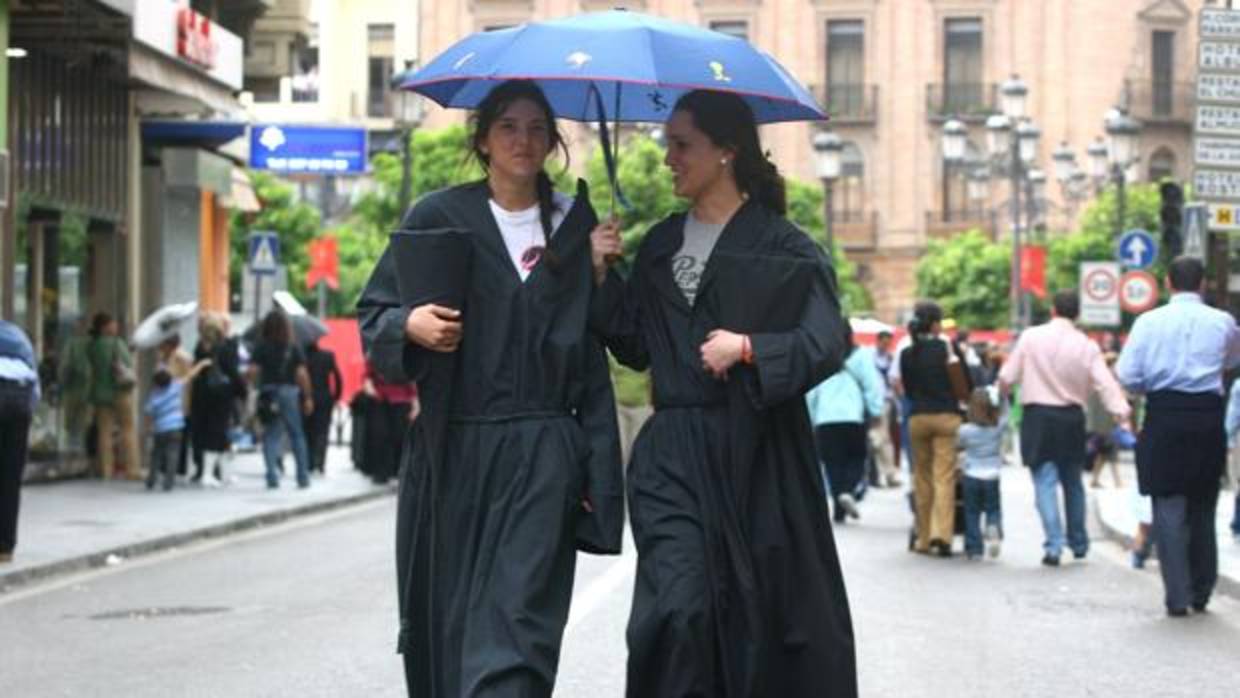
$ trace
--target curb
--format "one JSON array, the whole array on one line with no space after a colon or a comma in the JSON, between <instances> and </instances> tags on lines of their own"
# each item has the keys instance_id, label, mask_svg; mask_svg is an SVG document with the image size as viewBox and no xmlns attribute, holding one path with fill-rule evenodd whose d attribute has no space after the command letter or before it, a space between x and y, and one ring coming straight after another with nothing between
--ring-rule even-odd
<instances>
[{"instance_id":1,"label":"curb","mask_svg":"<svg viewBox=\"0 0 1240 698\"><path fill-rule=\"evenodd\" d=\"M108 566L108 558L114 556L130 559L145 556L195 542L225 537L232 534L275 525L294 519L345 508L395 494L395 487L386 487L335 499L320 501L249 516L235 520L108 549L101 551L55 561L0 575L0 596L37 581L42 581L77 572Z\"/></svg>"},{"instance_id":2,"label":"curb","mask_svg":"<svg viewBox=\"0 0 1240 698\"><path fill-rule=\"evenodd\" d=\"M1111 525L1103 515L1097 496L1091 496L1095 518L1106 538L1123 546L1125 550L1131 549L1133 537ZM1222 594L1236 600L1240 600L1240 580L1220 574L1217 579L1215 587L1215 593Z\"/></svg>"}]
</instances>

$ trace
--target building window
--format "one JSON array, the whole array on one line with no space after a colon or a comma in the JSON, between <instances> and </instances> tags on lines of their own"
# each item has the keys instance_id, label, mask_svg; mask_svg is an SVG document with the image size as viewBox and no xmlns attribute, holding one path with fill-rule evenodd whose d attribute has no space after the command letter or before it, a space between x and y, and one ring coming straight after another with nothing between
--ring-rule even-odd
<instances>
[{"instance_id":1,"label":"building window","mask_svg":"<svg viewBox=\"0 0 1240 698\"><path fill-rule=\"evenodd\" d=\"M969 113L985 103L983 79L982 42L982 21L977 18L955 18L946 20L944 46L944 113Z\"/></svg>"},{"instance_id":2,"label":"building window","mask_svg":"<svg viewBox=\"0 0 1240 698\"><path fill-rule=\"evenodd\" d=\"M1174 153L1165 147L1160 148L1150 157L1148 175L1148 181L1153 182L1158 182L1164 179L1175 179L1176 159Z\"/></svg>"},{"instance_id":3,"label":"building window","mask_svg":"<svg viewBox=\"0 0 1240 698\"><path fill-rule=\"evenodd\" d=\"M741 20L720 20L709 22L709 29L721 33L737 38L748 41L749 40L748 29L748 22Z\"/></svg>"},{"instance_id":4,"label":"building window","mask_svg":"<svg viewBox=\"0 0 1240 698\"><path fill-rule=\"evenodd\" d=\"M512 24L491 24L483 27L483 31L486 32L498 31L511 28L517 25Z\"/></svg>"},{"instance_id":5,"label":"building window","mask_svg":"<svg viewBox=\"0 0 1240 698\"><path fill-rule=\"evenodd\" d=\"M317 102L319 95L319 62L318 25L314 24L311 31L311 38L308 45L295 47L293 55L292 98L293 102Z\"/></svg>"},{"instance_id":6,"label":"building window","mask_svg":"<svg viewBox=\"0 0 1240 698\"><path fill-rule=\"evenodd\" d=\"M1158 116L1169 116L1173 111L1174 60L1174 31L1154 31L1151 38L1152 98L1153 115Z\"/></svg>"},{"instance_id":7,"label":"building window","mask_svg":"<svg viewBox=\"0 0 1240 698\"><path fill-rule=\"evenodd\" d=\"M390 81L394 75L394 24L372 24L367 26L368 32L368 82L367 115L371 117L386 117L392 115Z\"/></svg>"},{"instance_id":8,"label":"building window","mask_svg":"<svg viewBox=\"0 0 1240 698\"><path fill-rule=\"evenodd\" d=\"M861 222L864 218L864 157L859 147L854 142L846 142L841 153L841 170L832 201L832 219L839 222Z\"/></svg>"},{"instance_id":9,"label":"building window","mask_svg":"<svg viewBox=\"0 0 1240 698\"><path fill-rule=\"evenodd\" d=\"M849 20L845 21L828 21L827 26L827 78L826 105L832 114L843 115L864 114L864 26L862 21Z\"/></svg>"}]
</instances>

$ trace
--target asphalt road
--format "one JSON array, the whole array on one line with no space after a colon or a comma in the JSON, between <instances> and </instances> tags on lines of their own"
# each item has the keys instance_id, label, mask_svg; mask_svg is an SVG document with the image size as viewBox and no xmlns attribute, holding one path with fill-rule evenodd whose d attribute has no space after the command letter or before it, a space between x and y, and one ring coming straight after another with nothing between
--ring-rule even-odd
<instances>
[{"instance_id":1,"label":"asphalt road","mask_svg":"<svg viewBox=\"0 0 1240 698\"><path fill-rule=\"evenodd\" d=\"M0 597L0 696L11 698L54 696L245 696L401 696L402 683L394 648L394 583L390 558L393 502L384 500L353 509L165 554ZM1040 567L1037 530L1022 472L1008 472L1003 496L1009 537L1000 560L976 563L914 556L904 551L907 516L900 494L879 491L863 503L863 520L838 530L856 625L862 696L1190 696L1197 698L1240 696L1235 657L1240 643L1240 604L1220 597L1205 616L1173 621L1162 616L1157 572L1128 570L1122 550L1099 542L1088 560L1051 570ZM556 698L618 698L624 694L624 639L633 564L632 552L621 558L581 558Z\"/></svg>"}]
</instances>

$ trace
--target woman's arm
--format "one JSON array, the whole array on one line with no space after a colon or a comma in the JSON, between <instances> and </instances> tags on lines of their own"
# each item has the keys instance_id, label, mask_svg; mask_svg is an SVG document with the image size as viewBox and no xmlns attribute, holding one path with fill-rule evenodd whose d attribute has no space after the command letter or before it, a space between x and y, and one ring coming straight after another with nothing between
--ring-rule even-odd
<instances>
[{"instance_id":1,"label":"woman's arm","mask_svg":"<svg viewBox=\"0 0 1240 698\"><path fill-rule=\"evenodd\" d=\"M616 554L620 553L624 519L623 476L615 400L606 353L600 344L590 338L585 390L577 410L577 419L588 441L589 455L586 461L586 482L583 505L584 512L580 518L576 536L577 547L583 551L598 554Z\"/></svg>"}]
</instances>

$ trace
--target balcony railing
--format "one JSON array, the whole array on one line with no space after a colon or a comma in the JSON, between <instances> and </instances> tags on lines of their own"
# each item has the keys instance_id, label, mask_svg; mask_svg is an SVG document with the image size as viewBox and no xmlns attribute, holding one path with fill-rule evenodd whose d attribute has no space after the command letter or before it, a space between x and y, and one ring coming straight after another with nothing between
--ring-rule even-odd
<instances>
[{"instance_id":1,"label":"balcony railing","mask_svg":"<svg viewBox=\"0 0 1240 698\"><path fill-rule=\"evenodd\" d=\"M983 209L967 209L957 210L949 209L945 210L926 211L925 216L926 240L949 238L960 233L975 229L981 229L990 239L995 239L996 223L994 213Z\"/></svg>"},{"instance_id":2,"label":"balcony railing","mask_svg":"<svg viewBox=\"0 0 1240 698\"><path fill-rule=\"evenodd\" d=\"M837 124L846 124L865 125L877 123L878 86L871 84L830 84L828 85L814 85L811 89L816 100L826 108L831 121Z\"/></svg>"},{"instance_id":3,"label":"balcony railing","mask_svg":"<svg viewBox=\"0 0 1240 698\"><path fill-rule=\"evenodd\" d=\"M1195 117L1196 88L1193 83L1181 82L1170 82L1126 79L1120 98L1120 106L1124 107L1131 116L1146 124L1192 128Z\"/></svg>"},{"instance_id":4,"label":"balcony railing","mask_svg":"<svg viewBox=\"0 0 1240 698\"><path fill-rule=\"evenodd\" d=\"M877 245L878 217L877 212L868 212L857 210L837 210L832 213L832 231L834 239L846 250L874 250Z\"/></svg>"},{"instance_id":5,"label":"balcony railing","mask_svg":"<svg viewBox=\"0 0 1240 698\"><path fill-rule=\"evenodd\" d=\"M927 85L927 113L930 121L944 121L953 117L968 122L980 122L998 111L998 86L993 83L932 83Z\"/></svg>"}]
</instances>

